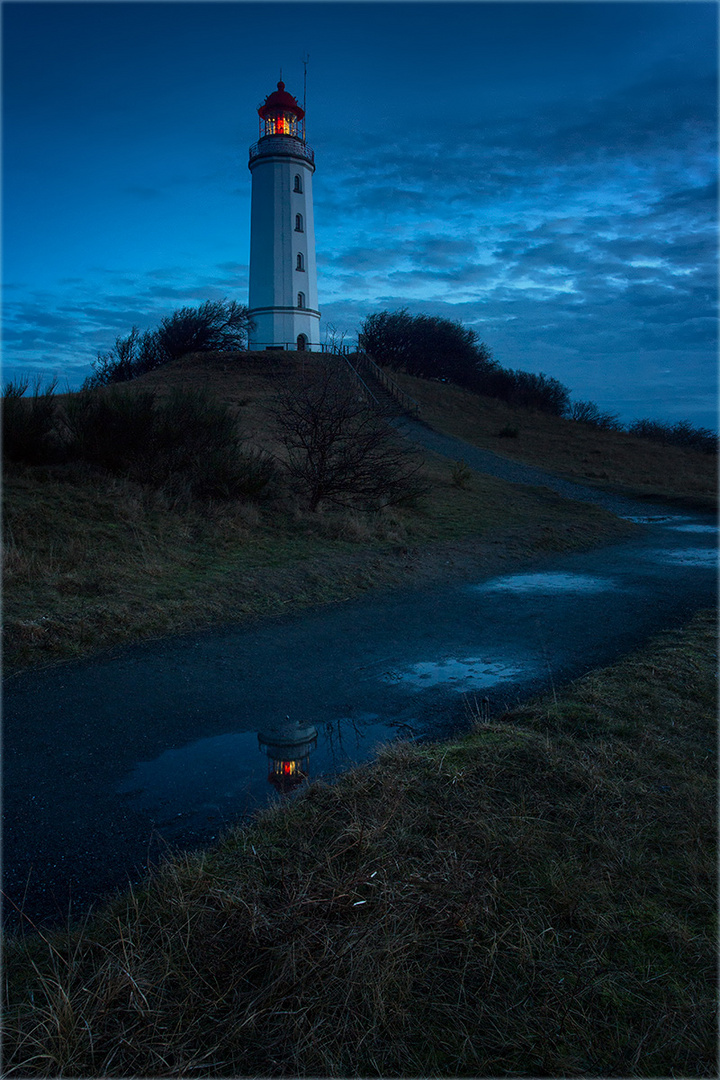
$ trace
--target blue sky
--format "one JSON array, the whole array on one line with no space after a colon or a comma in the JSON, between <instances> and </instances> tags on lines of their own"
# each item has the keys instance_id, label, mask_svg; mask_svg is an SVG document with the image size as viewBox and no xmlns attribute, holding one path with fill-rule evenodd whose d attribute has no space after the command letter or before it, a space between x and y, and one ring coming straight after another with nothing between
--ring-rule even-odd
<instances>
[{"instance_id":1,"label":"blue sky","mask_svg":"<svg viewBox=\"0 0 720 1080\"><path fill-rule=\"evenodd\" d=\"M282 75L289 91L303 99L303 55L308 53L307 136L317 155L314 183L319 300L324 322L353 337L367 313L400 308L453 318L475 328L501 365L552 374L570 388L574 399L593 400L627 420L648 416L716 427L717 6L705 2L356 3L29 3L3 2L3 342L5 378L21 370L58 376L77 387L97 355L136 325L147 329L179 307L225 297L247 302L250 202L247 149L257 139L257 107Z\"/></svg>"}]
</instances>

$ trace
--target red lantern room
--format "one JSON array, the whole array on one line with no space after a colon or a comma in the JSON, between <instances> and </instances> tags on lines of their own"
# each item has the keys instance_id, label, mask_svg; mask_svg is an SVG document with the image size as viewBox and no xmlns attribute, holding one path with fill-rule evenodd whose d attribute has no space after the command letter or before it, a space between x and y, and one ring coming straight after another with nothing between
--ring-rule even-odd
<instances>
[{"instance_id":1,"label":"red lantern room","mask_svg":"<svg viewBox=\"0 0 720 1080\"><path fill-rule=\"evenodd\" d=\"M304 123L305 112L300 106L295 98L285 90L285 84L280 80L277 85L277 90L270 94L258 109L260 121L260 138L276 135L285 135L305 140Z\"/></svg>"}]
</instances>

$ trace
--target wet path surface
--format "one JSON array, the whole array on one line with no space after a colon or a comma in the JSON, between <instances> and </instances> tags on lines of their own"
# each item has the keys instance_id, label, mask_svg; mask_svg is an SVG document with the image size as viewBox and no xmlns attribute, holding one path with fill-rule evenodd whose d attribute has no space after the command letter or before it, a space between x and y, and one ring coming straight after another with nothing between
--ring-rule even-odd
<instances>
[{"instance_id":1,"label":"wet path surface","mask_svg":"<svg viewBox=\"0 0 720 1080\"><path fill-rule=\"evenodd\" d=\"M171 844L197 848L276 794L268 778L271 759L318 777L368 758L378 744L394 737L442 738L465 724L473 699L487 697L493 710L616 659L660 629L682 624L696 609L716 604L716 528L712 517L644 510L635 516L646 520L630 542L589 552L554 556L514 573L359 600L290 617L132 647L112 656L9 679L4 696L4 889L35 920L66 915L70 898L77 913L98 897L141 877L143 865ZM14 909L5 904L9 924Z\"/></svg>"}]
</instances>

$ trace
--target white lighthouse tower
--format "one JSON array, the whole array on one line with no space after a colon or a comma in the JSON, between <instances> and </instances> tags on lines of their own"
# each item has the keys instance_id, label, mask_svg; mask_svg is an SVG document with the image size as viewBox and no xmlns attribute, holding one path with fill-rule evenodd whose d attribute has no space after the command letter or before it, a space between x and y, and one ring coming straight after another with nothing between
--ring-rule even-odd
<instances>
[{"instance_id":1,"label":"white lighthouse tower","mask_svg":"<svg viewBox=\"0 0 720 1080\"><path fill-rule=\"evenodd\" d=\"M315 170L313 150L305 143L304 110L280 81L259 109L260 138L249 150L249 167L252 177L251 230L249 283L249 313L256 326L249 339L249 349L257 351L270 348L311 349L319 345L319 326L312 190L312 177Z\"/></svg>"}]
</instances>

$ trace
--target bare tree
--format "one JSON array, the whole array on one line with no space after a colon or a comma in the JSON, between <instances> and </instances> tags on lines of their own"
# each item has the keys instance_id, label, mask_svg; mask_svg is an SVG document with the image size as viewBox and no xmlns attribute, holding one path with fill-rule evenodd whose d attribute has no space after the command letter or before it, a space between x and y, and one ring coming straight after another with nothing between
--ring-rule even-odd
<instances>
[{"instance_id":1,"label":"bare tree","mask_svg":"<svg viewBox=\"0 0 720 1080\"><path fill-rule=\"evenodd\" d=\"M423 461L380 416L352 375L335 360L313 355L276 397L272 410L287 456L286 466L292 479L308 499L309 510L315 512L322 503L338 506L358 505L372 510L419 495L426 487L422 473Z\"/></svg>"},{"instance_id":2,"label":"bare tree","mask_svg":"<svg viewBox=\"0 0 720 1080\"><path fill-rule=\"evenodd\" d=\"M340 329L332 323L326 323L325 330L325 339L324 344L326 352L335 353L341 353L343 350L346 331Z\"/></svg>"}]
</instances>

